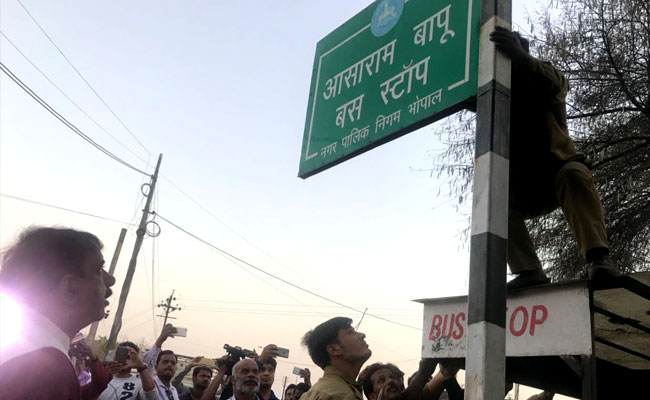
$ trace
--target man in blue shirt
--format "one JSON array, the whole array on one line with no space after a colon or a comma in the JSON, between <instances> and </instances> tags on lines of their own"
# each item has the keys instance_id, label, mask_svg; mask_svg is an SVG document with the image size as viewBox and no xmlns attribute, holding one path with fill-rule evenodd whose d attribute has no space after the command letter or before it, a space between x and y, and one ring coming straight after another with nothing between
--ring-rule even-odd
<instances>
[{"instance_id":1,"label":"man in blue shirt","mask_svg":"<svg viewBox=\"0 0 650 400\"><path fill-rule=\"evenodd\" d=\"M255 360L260 370L259 376L260 380L260 385L258 395L264 400L279 400L272 390L272 386L274 382L274 378L275 370L277 366L277 362L274 357L277 355L277 346L273 344L265 346L260 356Z\"/></svg>"}]
</instances>

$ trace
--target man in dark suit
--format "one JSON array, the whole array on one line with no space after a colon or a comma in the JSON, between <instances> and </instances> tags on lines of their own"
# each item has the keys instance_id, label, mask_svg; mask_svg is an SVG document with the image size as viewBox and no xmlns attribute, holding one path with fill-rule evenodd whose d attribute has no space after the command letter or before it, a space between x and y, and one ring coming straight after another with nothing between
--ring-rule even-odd
<instances>
[{"instance_id":1,"label":"man in dark suit","mask_svg":"<svg viewBox=\"0 0 650 400\"><path fill-rule=\"evenodd\" d=\"M10 299L20 306L20 317L13 321L2 320L2 324L15 329L16 333L0 343L0 397L5 400L24 399L76 400L82 398L80 386L68 353L71 339L85 326L104 317L107 299L112 293L109 288L116 282L104 269L104 260L101 252L102 244L97 237L89 233L70 229L37 227L27 229L4 255L0 272L0 288L5 299Z\"/></svg>"}]
</instances>

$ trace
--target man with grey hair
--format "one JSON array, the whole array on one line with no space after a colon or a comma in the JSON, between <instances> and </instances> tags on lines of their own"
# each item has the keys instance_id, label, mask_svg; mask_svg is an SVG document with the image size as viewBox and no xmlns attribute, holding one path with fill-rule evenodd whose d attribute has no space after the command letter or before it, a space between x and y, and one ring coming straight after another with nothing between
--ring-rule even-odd
<instances>
[{"instance_id":1,"label":"man with grey hair","mask_svg":"<svg viewBox=\"0 0 650 400\"><path fill-rule=\"evenodd\" d=\"M251 359L247 358L239 361L232 366L232 377L233 395L227 400L263 400L257 393L259 390L260 385L259 368L256 362ZM213 400L222 379L226 372L227 368L225 364L219 367L219 372L202 395L201 400Z\"/></svg>"},{"instance_id":2,"label":"man with grey hair","mask_svg":"<svg viewBox=\"0 0 650 400\"><path fill-rule=\"evenodd\" d=\"M251 359L243 359L235 364L233 367L232 382L233 380L233 396L228 400L259 400L257 394L260 385L259 368L256 362Z\"/></svg>"}]
</instances>

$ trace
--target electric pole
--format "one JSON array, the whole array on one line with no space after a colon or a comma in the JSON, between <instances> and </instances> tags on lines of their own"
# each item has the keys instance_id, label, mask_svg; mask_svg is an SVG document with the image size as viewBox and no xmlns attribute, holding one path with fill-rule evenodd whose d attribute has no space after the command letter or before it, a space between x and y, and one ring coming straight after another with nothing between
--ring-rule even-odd
<instances>
[{"instance_id":1,"label":"electric pole","mask_svg":"<svg viewBox=\"0 0 650 400\"><path fill-rule=\"evenodd\" d=\"M165 310L164 315L157 315L160 317L164 317L163 327L167 324L167 320L170 319L176 319L173 317L168 316L172 312L181 310L181 308L176 306L171 306L171 302L177 298L173 297L173 295L174 295L174 289L171 294L165 301L158 304L157 306Z\"/></svg>"},{"instance_id":2,"label":"electric pole","mask_svg":"<svg viewBox=\"0 0 650 400\"><path fill-rule=\"evenodd\" d=\"M146 231L146 226L150 212L151 203L154 196L162 157L160 153L155 170L148 185L149 189L145 195L146 201L142 216L136 234L136 239L125 279L122 286L119 299L118 307L116 311L108 341L106 345L107 350L113 349L117 340L117 336L121 328L123 315L126 302L134 274L138 256Z\"/></svg>"}]
</instances>

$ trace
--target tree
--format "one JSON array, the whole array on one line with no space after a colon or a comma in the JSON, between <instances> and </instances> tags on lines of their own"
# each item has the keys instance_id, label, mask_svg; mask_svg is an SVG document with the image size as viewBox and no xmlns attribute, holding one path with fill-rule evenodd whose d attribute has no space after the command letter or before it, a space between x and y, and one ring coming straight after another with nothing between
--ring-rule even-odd
<instances>
[{"instance_id":1,"label":"tree","mask_svg":"<svg viewBox=\"0 0 650 400\"><path fill-rule=\"evenodd\" d=\"M105 336L96 337L90 345L90 346L93 352L100 360L104 360L106 355L106 344L108 340L109 339Z\"/></svg>"},{"instance_id":2,"label":"tree","mask_svg":"<svg viewBox=\"0 0 650 400\"><path fill-rule=\"evenodd\" d=\"M646 0L565 0L548 2L547 11L537 15L533 22L532 53L541 59L549 61L565 74L571 85L568 99L569 129L577 148L590 158L597 186L606 211L610 251L617 265L625 272L650 270L650 3ZM529 221L529 229L549 275L555 280L566 280L580 276L584 264L561 210L557 210L549 215ZM455 184L449 194L459 197L461 202L468 198L467 193L471 189L474 130L473 116L466 112L459 114L445 125L442 134L447 136L448 148L440 157L436 168L439 174L450 174Z\"/></svg>"}]
</instances>

